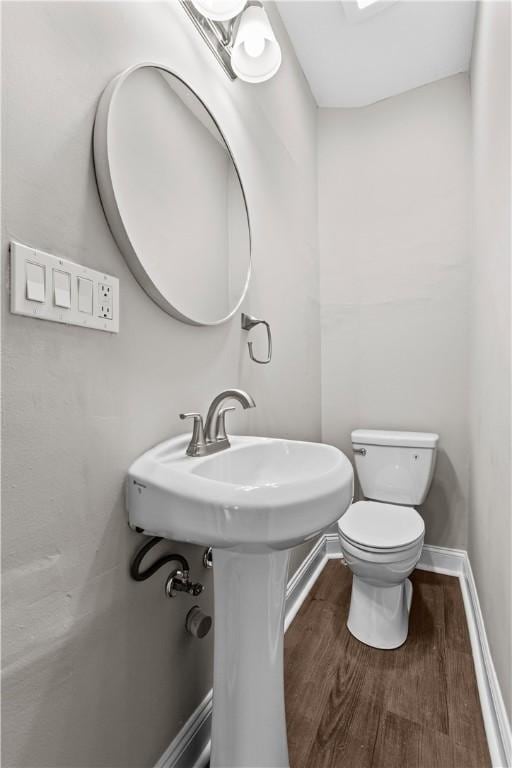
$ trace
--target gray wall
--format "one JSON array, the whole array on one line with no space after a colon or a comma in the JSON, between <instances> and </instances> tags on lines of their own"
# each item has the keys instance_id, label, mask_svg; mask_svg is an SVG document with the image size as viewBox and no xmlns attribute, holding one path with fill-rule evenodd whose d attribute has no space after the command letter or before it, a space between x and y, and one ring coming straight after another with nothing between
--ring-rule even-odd
<instances>
[{"instance_id":1,"label":"gray wall","mask_svg":"<svg viewBox=\"0 0 512 768\"><path fill-rule=\"evenodd\" d=\"M227 80L177 3L3 3L3 262L10 237L121 277L121 331L118 337L9 315L4 273L4 411L3 560L4 616L3 749L5 766L142 768L153 764L211 685L211 640L195 641L185 635L183 622L192 601L184 597L171 604L163 598L163 574L139 585L127 578L128 559L143 539L128 530L122 496L123 479L130 462L148 447L183 430L178 412L206 408L212 396L228 385L241 385L254 395L258 408L233 420L234 430L311 439L320 438L320 387L316 180L316 109L277 14L271 18L284 49L282 70L273 81L257 86ZM186 79L211 106L233 147L246 187L253 228L254 277L244 309L270 320L274 335L274 360L268 367L251 364L237 319L217 329L190 328L166 316L135 283L108 230L96 189L91 154L91 135L97 99L108 81L124 68L138 61L161 61ZM194 576L205 580L209 590L199 603L212 610L212 577L201 569L199 550L176 545L192 562Z\"/></svg>"},{"instance_id":2,"label":"gray wall","mask_svg":"<svg viewBox=\"0 0 512 768\"><path fill-rule=\"evenodd\" d=\"M350 431L358 427L438 431L441 437L434 483L424 506L427 543L465 548L467 539L468 280L469 266L470 101L467 75L458 75L361 109L320 109L318 141L319 163L319 224L322 344L322 438L350 453Z\"/></svg>"},{"instance_id":3,"label":"gray wall","mask_svg":"<svg viewBox=\"0 0 512 768\"><path fill-rule=\"evenodd\" d=\"M512 573L511 569L512 547L510 471L511 467L511 364L510 268L511 250L510 227L511 198L510 191L510 4L501 2L480 3L471 74L474 158L474 200L472 265L470 350L471 354L470 447L470 479L469 553L494 661L508 710L512 716Z\"/></svg>"},{"instance_id":4,"label":"gray wall","mask_svg":"<svg viewBox=\"0 0 512 768\"><path fill-rule=\"evenodd\" d=\"M205 409L212 395L227 385L241 385L255 396L258 408L233 418L234 430L309 439L323 438L348 451L350 430L358 426L439 430L442 445L433 488L425 508L428 542L469 548L496 666L510 710L510 509L509 505L510 379L503 366L510 361L508 189L506 3L483 3L472 74L476 208L472 264L469 257L470 105L467 76L459 75L361 110L320 110L318 144L315 106L277 15L271 17L284 50L282 71L270 83L254 86L227 80L176 3L3 3L3 256L12 237L121 277L121 334L114 336L9 315L4 271L3 332L4 457L3 510L4 766L135 768L152 765L211 685L211 640L191 641L183 630L188 601L165 602L161 577L136 585L126 576L129 559L142 539L127 529L121 489L126 468L146 447L183 430L176 414L182 409ZM244 309L269 319L274 333L274 362L266 368L251 364L236 320L217 329L191 328L165 316L136 285L109 233L96 191L91 156L91 132L97 98L109 79L133 62L161 61L189 81L212 107L234 150L246 187L253 227L254 275ZM200 567L201 550L175 545L191 559L194 574L209 587L199 603L212 610L212 577ZM317 149L319 169L322 359L321 364L316 199ZM293 553L291 571L300 563L305 550Z\"/></svg>"}]
</instances>

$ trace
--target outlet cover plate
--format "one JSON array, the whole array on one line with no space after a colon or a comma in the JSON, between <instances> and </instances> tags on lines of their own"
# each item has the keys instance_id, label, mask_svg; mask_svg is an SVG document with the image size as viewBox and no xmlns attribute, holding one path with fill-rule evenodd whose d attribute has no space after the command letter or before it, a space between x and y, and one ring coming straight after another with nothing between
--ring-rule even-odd
<instances>
[{"instance_id":1,"label":"outlet cover plate","mask_svg":"<svg viewBox=\"0 0 512 768\"><path fill-rule=\"evenodd\" d=\"M119 332L119 282L117 278L20 243L13 241L10 243L11 263L11 312L29 317L115 333ZM44 301L34 301L27 298L27 263L39 265L43 268L45 276L44 285ZM64 308L55 304L54 279L55 272L70 274L70 308ZM79 310L78 293L78 280L80 276L93 282L92 313ZM104 292L109 295L107 301L109 308L108 312L101 312L100 295L100 286L104 286Z\"/></svg>"}]
</instances>

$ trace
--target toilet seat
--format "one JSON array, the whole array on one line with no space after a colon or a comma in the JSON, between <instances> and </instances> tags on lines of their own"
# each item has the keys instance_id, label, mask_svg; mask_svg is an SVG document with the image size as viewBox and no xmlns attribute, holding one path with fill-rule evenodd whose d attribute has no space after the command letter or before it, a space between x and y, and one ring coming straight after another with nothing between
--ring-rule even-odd
<instances>
[{"instance_id":1,"label":"toilet seat","mask_svg":"<svg viewBox=\"0 0 512 768\"><path fill-rule=\"evenodd\" d=\"M414 508L373 501L359 501L352 505L338 522L338 530L341 537L348 543L359 550L377 554L403 551L409 549L419 542L423 540L425 529L424 521Z\"/></svg>"}]
</instances>

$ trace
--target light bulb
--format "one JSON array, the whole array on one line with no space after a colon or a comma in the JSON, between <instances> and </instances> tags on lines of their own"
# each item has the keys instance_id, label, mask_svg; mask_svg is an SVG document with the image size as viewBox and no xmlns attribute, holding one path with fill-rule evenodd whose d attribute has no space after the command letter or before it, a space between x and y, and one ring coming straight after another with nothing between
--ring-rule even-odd
<instances>
[{"instance_id":1,"label":"light bulb","mask_svg":"<svg viewBox=\"0 0 512 768\"><path fill-rule=\"evenodd\" d=\"M200 13L207 18L218 21L227 21L235 17L242 11L246 4L246 0L192 0L193 4Z\"/></svg>"},{"instance_id":2,"label":"light bulb","mask_svg":"<svg viewBox=\"0 0 512 768\"><path fill-rule=\"evenodd\" d=\"M266 13L262 5L251 4L242 13L235 29L234 39L232 47L231 64L236 75L243 81L257 83L270 79L278 70L281 63L281 49L276 39Z\"/></svg>"},{"instance_id":3,"label":"light bulb","mask_svg":"<svg viewBox=\"0 0 512 768\"><path fill-rule=\"evenodd\" d=\"M244 41L244 46L246 53L250 56L254 58L260 57L265 48L265 38L262 36L255 35L250 37Z\"/></svg>"}]
</instances>

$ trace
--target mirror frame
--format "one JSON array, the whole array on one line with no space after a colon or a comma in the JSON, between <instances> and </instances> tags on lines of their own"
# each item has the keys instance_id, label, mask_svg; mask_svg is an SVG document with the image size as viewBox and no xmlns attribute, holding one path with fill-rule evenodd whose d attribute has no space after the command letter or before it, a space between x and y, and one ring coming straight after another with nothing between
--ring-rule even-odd
<instances>
[{"instance_id":1,"label":"mirror frame","mask_svg":"<svg viewBox=\"0 0 512 768\"><path fill-rule=\"evenodd\" d=\"M235 315L246 296L252 272L252 237L249 213L245 191L238 167L229 144L215 117L204 101L188 83L167 66L151 62L144 62L133 65L124 70L110 81L101 95L97 108L93 131L93 153L95 174L103 210L112 234L133 275L146 293L161 309L176 319L193 326L216 326L225 323ZM182 83L198 100L210 117L224 142L236 172L242 194L247 220L249 248L247 275L242 294L235 307L225 316L216 321L208 322L198 321L178 309L164 295L148 274L131 241L116 199L115 190L112 178L109 149L113 140L110 131L110 117L117 93L127 78L135 71L142 68L155 68L164 71Z\"/></svg>"}]
</instances>

